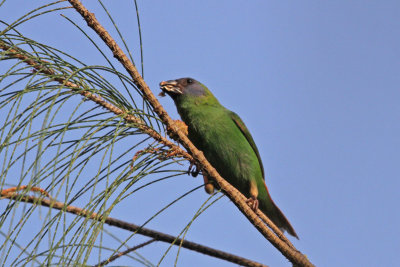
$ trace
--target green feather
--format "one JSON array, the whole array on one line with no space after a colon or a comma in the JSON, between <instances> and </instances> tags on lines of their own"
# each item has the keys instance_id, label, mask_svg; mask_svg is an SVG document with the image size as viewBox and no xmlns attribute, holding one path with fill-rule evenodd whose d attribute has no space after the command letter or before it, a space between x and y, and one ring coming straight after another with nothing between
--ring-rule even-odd
<instances>
[{"instance_id":1,"label":"green feather","mask_svg":"<svg viewBox=\"0 0 400 267\"><path fill-rule=\"evenodd\" d=\"M235 113L231 111L230 114L230 115L232 119L241 131L251 146L256 155L257 156L260 167L261 167L263 179L265 180L265 176L264 169L259 152L255 143L248 129L244 123L239 116Z\"/></svg>"},{"instance_id":2,"label":"green feather","mask_svg":"<svg viewBox=\"0 0 400 267\"><path fill-rule=\"evenodd\" d=\"M219 174L235 187L249 199L251 185L255 185L258 191L258 195L259 207L278 227L296 237L298 237L287 219L271 199L264 181L264 170L260 155L256 145L248 129L238 115L222 106L210 91L202 84L190 78L184 78L160 83L162 89L173 98L179 114L188 127L188 136L195 146L202 151L209 162L215 167Z\"/></svg>"}]
</instances>

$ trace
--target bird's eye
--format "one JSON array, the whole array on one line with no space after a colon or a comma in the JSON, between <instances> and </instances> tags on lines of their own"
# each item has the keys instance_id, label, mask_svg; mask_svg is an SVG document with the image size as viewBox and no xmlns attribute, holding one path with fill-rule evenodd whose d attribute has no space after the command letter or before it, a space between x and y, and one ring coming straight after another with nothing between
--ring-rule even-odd
<instances>
[{"instance_id":1,"label":"bird's eye","mask_svg":"<svg viewBox=\"0 0 400 267\"><path fill-rule=\"evenodd\" d=\"M187 83L189 84L193 83L193 80L191 79L187 79Z\"/></svg>"}]
</instances>

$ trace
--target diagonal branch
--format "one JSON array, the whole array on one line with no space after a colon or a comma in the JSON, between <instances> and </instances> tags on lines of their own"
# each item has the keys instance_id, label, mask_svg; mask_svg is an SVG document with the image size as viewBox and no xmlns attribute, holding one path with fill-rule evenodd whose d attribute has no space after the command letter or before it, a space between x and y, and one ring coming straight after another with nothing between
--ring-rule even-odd
<instances>
[{"instance_id":1,"label":"diagonal branch","mask_svg":"<svg viewBox=\"0 0 400 267\"><path fill-rule=\"evenodd\" d=\"M80 94L117 115L122 115L127 122L134 123L143 132L149 135L161 143L171 148L174 156L180 156L192 161L194 160L188 153L177 146L146 125L138 118L123 111L119 108L106 101L99 96L83 89L77 84L69 81L59 76L52 79L67 87L79 92ZM31 197L21 196L15 192L27 189L32 192L38 192L47 197L50 197L47 192L40 188L34 187L21 186L2 190L0 193L0 199L9 198L20 199L27 202L37 204L61 210L65 205L64 203L56 202L52 204L47 200ZM183 240L182 247L225 260L245 266L266 266L247 259L231 254L217 250L188 241ZM174 242L174 245L180 245L181 239L152 230L109 217L104 223L155 238L150 241L161 241L170 243ZM54 70L45 66L46 62L39 59L33 59L25 55L23 51L15 47L12 48L5 43L0 41L0 49L6 51L7 55L20 60L33 67L36 71L51 76L59 75ZM89 212L73 206L67 206L65 211L82 216L88 216ZM140 247L136 246L115 256L121 256ZM94 212L89 218L96 220L102 220ZM276 230L282 234L278 228ZM114 260L110 258L108 262Z\"/></svg>"},{"instance_id":2,"label":"diagonal branch","mask_svg":"<svg viewBox=\"0 0 400 267\"><path fill-rule=\"evenodd\" d=\"M122 115L127 122L135 123L138 128L161 143L172 148L170 154L174 156L180 156L192 161L194 160L188 153L167 139L163 137L157 132L147 126L138 118L132 115L125 113L119 108L109 103L97 95L83 90L82 87L59 76L52 79L78 92L89 99L117 115ZM36 71L51 76L59 75L54 70L45 66L47 62L37 59L33 59L25 55L23 51L15 47L12 48L5 43L0 41L0 49L6 51L7 55L20 60L33 67ZM227 253L202 246L195 243L189 242L189 246L181 245L186 248L191 249L192 246L198 249L192 249L194 250L209 255L246 266L265 266L258 263L254 264L249 260ZM131 231L138 231L138 233L150 236L157 236L164 242L172 243L176 238L172 236L165 235L159 232L144 228L140 230L140 227L113 218L109 218L104 222ZM0 194L1 199L8 198L15 198L20 195L15 192L27 189L33 192L38 192L45 196L49 197L48 193L42 189L34 187L21 186L2 190ZM68 206L67 211L75 214L84 215L88 213L72 206ZM30 198L22 197L25 201L33 203L35 202L34 198ZM40 204L46 206L51 207L46 201L41 200ZM52 208L60 209L65 204L52 206ZM276 228L278 232L282 234L278 228L272 224ZM182 241L178 238L176 244Z\"/></svg>"},{"instance_id":3,"label":"diagonal branch","mask_svg":"<svg viewBox=\"0 0 400 267\"><path fill-rule=\"evenodd\" d=\"M115 41L107 31L102 26L95 17L94 14L89 12L82 4L79 0L68 0L75 10L80 13L90 27L97 33L110 49L116 59L120 61L132 78L137 87L142 91L143 95L153 108L163 122L167 127L167 131L171 134L178 137L179 141L192 156L198 165L205 171L207 175L215 180L221 189L234 203L264 237L268 240L286 257L294 264L301 266L314 266L303 254L301 254L298 250L294 249L283 241L272 232L249 206L243 201L244 197L239 191L222 178L206 159L201 151L199 151L176 125L156 98L135 67Z\"/></svg>"},{"instance_id":4,"label":"diagonal branch","mask_svg":"<svg viewBox=\"0 0 400 267\"><path fill-rule=\"evenodd\" d=\"M227 261L244 266L253 267L267 267L267 266L257 262L232 254L206 246L157 231L110 217L106 217L97 213L54 200L41 197L27 196L15 192L26 188L25 186L21 186L18 188L13 188L0 191L0 198L5 200L5 198L14 200L17 199L18 201L31 203L34 205L39 205L63 211L100 222L136 233L153 238L154 240L164 242L178 246L181 246L187 249L202 253L207 255ZM47 193L42 193L46 191L33 187L29 191L38 192L47 197Z\"/></svg>"},{"instance_id":5,"label":"diagonal branch","mask_svg":"<svg viewBox=\"0 0 400 267\"><path fill-rule=\"evenodd\" d=\"M59 83L77 92L83 96L91 100L100 106L107 109L111 112L124 118L126 122L135 124L136 127L142 132L147 134L160 143L171 148L175 155L183 157L192 162L193 162L192 156L170 141L162 136L156 131L149 127L139 118L119 108L108 102L99 96L86 90L77 84L67 80L59 75L57 72L45 65L47 62L37 59L33 59L24 54L19 48L11 47L7 44L1 41L0 42L0 49L6 51L7 55L20 60L33 67L37 72L45 74L49 76L53 76L53 79Z\"/></svg>"}]
</instances>

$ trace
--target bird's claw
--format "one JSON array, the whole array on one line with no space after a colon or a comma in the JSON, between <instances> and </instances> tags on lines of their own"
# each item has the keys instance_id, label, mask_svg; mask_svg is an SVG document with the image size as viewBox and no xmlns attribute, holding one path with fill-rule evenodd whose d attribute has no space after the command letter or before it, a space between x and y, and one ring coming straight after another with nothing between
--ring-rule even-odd
<instances>
[{"instance_id":1,"label":"bird's claw","mask_svg":"<svg viewBox=\"0 0 400 267\"><path fill-rule=\"evenodd\" d=\"M198 173L199 175L200 169L195 164L191 163L188 169L188 175L192 175L193 177L197 177Z\"/></svg>"},{"instance_id":2,"label":"bird's claw","mask_svg":"<svg viewBox=\"0 0 400 267\"><path fill-rule=\"evenodd\" d=\"M251 197L247 199L246 202L254 212L255 211L258 209L259 203L258 199L254 197Z\"/></svg>"}]
</instances>

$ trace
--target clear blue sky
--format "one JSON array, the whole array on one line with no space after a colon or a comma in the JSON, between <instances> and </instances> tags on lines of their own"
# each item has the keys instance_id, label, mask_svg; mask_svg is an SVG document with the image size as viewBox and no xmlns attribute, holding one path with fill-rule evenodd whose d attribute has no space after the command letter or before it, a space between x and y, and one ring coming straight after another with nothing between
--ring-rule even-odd
<instances>
[{"instance_id":1,"label":"clear blue sky","mask_svg":"<svg viewBox=\"0 0 400 267\"><path fill-rule=\"evenodd\" d=\"M256 142L266 169L266 182L275 201L288 217L300 237L299 241L293 240L295 246L318 266L397 266L400 247L400 211L399 207L400 169L400 1L334 1L139 1L144 49L145 79L153 90L158 93L158 83L163 80L190 76L204 83L226 107L238 113L246 123ZM191 240L259 261L271 266L290 266L286 259L257 232L225 197L196 220L186 237ZM91 52L92 47L76 29L59 15L53 14L38 19L19 29L31 38L66 51L89 64L106 64L97 52ZM170 234L178 234L208 195L199 190L161 219L148 226ZM137 30L134 6L130 1L105 1L139 63ZM171 194L170 200L189 189L200 184L201 180L184 177L172 186L165 184L147 192L150 196L149 206L155 205L158 194ZM183 250L177 266L232 266L232 264ZM0 8L0 19L10 22L31 8L34 1L11 0ZM106 27L111 30L111 25L95 1L83 1ZM141 215L139 209L132 208L131 221L140 224L152 213ZM178 118L172 100L164 97L161 102L173 117ZM156 263L161 255L151 255L153 247L162 248L161 243L141 251ZM72 18L82 26L87 26L71 9L61 12ZM162 266L171 266L177 253L173 249ZM123 219L128 211L116 209L112 216ZM126 260L119 264L129 264Z\"/></svg>"}]
</instances>

